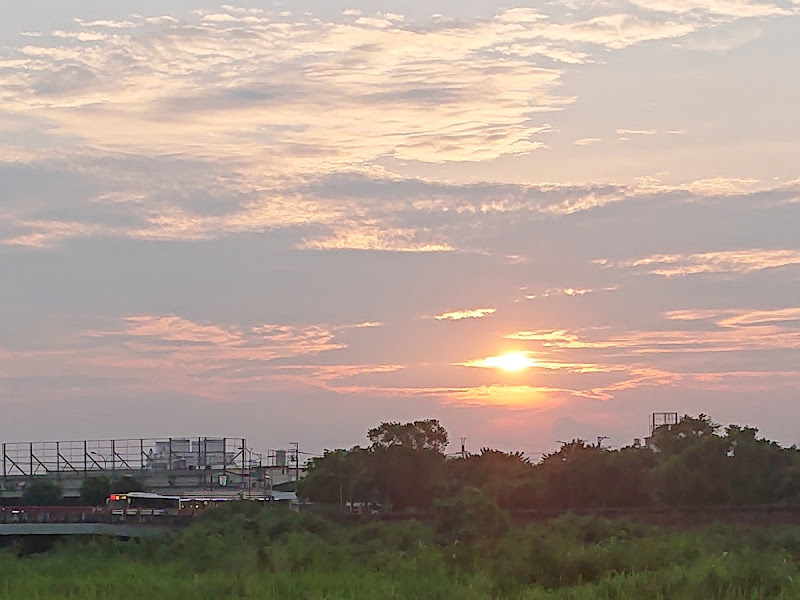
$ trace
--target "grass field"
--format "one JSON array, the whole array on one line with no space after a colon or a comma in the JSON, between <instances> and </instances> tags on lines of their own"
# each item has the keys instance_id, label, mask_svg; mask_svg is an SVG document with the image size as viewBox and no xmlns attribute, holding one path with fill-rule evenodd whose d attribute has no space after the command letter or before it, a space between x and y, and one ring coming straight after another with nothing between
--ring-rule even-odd
<instances>
[{"instance_id":1,"label":"grass field","mask_svg":"<svg viewBox=\"0 0 800 600\"><path fill-rule=\"evenodd\" d=\"M344 525L316 515L298 515L248 510L221 510L170 539L133 542L102 540L86 543L65 542L42 554L24 555L16 547L0 552L0 598L11 600L52 599L217 599L224 598L336 600L421 599L462 600L485 599L668 600L800 598L800 528L748 529L720 525L692 530L660 529L628 522L566 516L544 525L513 528L501 519L475 517L460 523L378 522Z\"/></svg>"}]
</instances>

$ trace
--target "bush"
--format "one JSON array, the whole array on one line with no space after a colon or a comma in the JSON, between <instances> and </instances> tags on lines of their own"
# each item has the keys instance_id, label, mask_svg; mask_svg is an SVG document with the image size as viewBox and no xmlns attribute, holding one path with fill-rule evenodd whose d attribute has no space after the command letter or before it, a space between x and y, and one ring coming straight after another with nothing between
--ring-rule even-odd
<instances>
[{"instance_id":1,"label":"bush","mask_svg":"<svg viewBox=\"0 0 800 600\"><path fill-rule=\"evenodd\" d=\"M63 500L63 493L60 485L48 479L40 478L34 478L27 481L22 496L22 504L28 506L57 506L61 504Z\"/></svg>"},{"instance_id":2,"label":"bush","mask_svg":"<svg viewBox=\"0 0 800 600\"><path fill-rule=\"evenodd\" d=\"M111 484L108 478L104 476L88 477L83 482L80 489L80 498L83 503L90 506L103 506L111 493Z\"/></svg>"}]
</instances>

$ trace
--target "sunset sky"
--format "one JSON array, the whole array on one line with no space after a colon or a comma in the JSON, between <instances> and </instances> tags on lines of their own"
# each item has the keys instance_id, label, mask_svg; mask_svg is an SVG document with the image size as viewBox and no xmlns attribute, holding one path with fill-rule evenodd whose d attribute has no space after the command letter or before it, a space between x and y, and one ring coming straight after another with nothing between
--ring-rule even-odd
<instances>
[{"instance_id":1,"label":"sunset sky","mask_svg":"<svg viewBox=\"0 0 800 600\"><path fill-rule=\"evenodd\" d=\"M650 412L706 413L724 423L750 424L786 445L800 440L800 0L603 0L501 3L487 0L304 0L217 5L205 0L29 0L5 4L0 27L0 441L195 435L246 436L256 450L286 447L291 440L310 452L365 442L364 432L381 421L437 418L472 451L486 445L535 453L555 448L558 440L605 435L616 448L646 435Z\"/></svg>"}]
</instances>

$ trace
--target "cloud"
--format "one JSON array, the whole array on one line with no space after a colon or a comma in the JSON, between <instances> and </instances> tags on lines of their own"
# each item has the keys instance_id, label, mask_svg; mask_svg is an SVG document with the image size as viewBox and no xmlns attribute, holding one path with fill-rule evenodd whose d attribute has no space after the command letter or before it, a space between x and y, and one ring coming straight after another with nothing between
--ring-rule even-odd
<instances>
[{"instance_id":1,"label":"cloud","mask_svg":"<svg viewBox=\"0 0 800 600\"><path fill-rule=\"evenodd\" d=\"M517 410L545 411L560 405L574 397L580 397L573 390L556 388L521 385L511 385L493 384L471 387L379 387L347 386L339 388L339 392L363 396L377 396L393 398L428 398L439 401L447 405L494 407Z\"/></svg>"},{"instance_id":2,"label":"cloud","mask_svg":"<svg viewBox=\"0 0 800 600\"><path fill-rule=\"evenodd\" d=\"M362 364L330 363L333 356L340 356L349 346L354 331L379 327L381 323L371 322L337 325L314 324L310 325L268 323L247 326L202 322L174 315L135 315L112 321L107 328L69 332L60 340L49 338L47 347L12 352L12 360L4 361L15 378L34 377L43 372L50 377L95 377L98 372L104 375L96 384L105 388L128 389L150 394L169 392L230 402L243 394L293 389L328 388L335 382L381 376L401 370L404 366L395 364ZM5 350L0 348L0 358Z\"/></svg>"},{"instance_id":3,"label":"cloud","mask_svg":"<svg viewBox=\"0 0 800 600\"><path fill-rule=\"evenodd\" d=\"M764 32L763 26L745 21L739 25L717 28L688 36L682 45L690 50L718 53L724 53L746 45L761 37Z\"/></svg>"},{"instance_id":4,"label":"cloud","mask_svg":"<svg viewBox=\"0 0 800 600\"><path fill-rule=\"evenodd\" d=\"M655 135L659 132L653 129L645 130L620 129L619 129L615 130L618 135L626 135L624 136L634 135L651 136Z\"/></svg>"},{"instance_id":5,"label":"cloud","mask_svg":"<svg viewBox=\"0 0 800 600\"><path fill-rule=\"evenodd\" d=\"M592 144L601 142L602 140L601 138L592 137L588 138L582 138L574 141L573 143L574 145L585 146Z\"/></svg>"},{"instance_id":6,"label":"cloud","mask_svg":"<svg viewBox=\"0 0 800 600\"><path fill-rule=\"evenodd\" d=\"M693 193L703 195L733 195L747 193L757 187L760 181L754 178L729 178L717 177L708 179L696 180L682 187Z\"/></svg>"},{"instance_id":7,"label":"cloud","mask_svg":"<svg viewBox=\"0 0 800 600\"><path fill-rule=\"evenodd\" d=\"M139 158L113 153L100 153L87 157L54 153L44 156L21 156L13 163L0 163L0 179L9 202L8 212L0 215L0 244L48 248L72 239L87 237L123 237L142 240L203 240L233 234L281 229L293 231L295 246L302 249L416 252L484 251L478 247L463 244L458 232L471 232L490 214L520 213L535 219L588 210L625 199L626 189L620 186L450 184L379 176L372 178L354 174L299 179L283 176L253 187L249 175L222 162L169 158ZM59 194L60 203L52 202L53 194Z\"/></svg>"},{"instance_id":8,"label":"cloud","mask_svg":"<svg viewBox=\"0 0 800 600\"><path fill-rule=\"evenodd\" d=\"M687 132L681 129L669 129L665 130L655 129L633 129L621 128L616 130L616 132L620 140L625 141L629 141L635 137L650 137L662 135L685 135Z\"/></svg>"},{"instance_id":9,"label":"cloud","mask_svg":"<svg viewBox=\"0 0 800 600\"><path fill-rule=\"evenodd\" d=\"M250 232L287 231L294 248L321 251L351 250L420 253L487 253L487 228L509 226L511 214L531 223L593 211L615 204L685 191L695 197L748 190L748 180L703 179L690 186L536 185L460 184L399 177L387 165L405 163L482 162L542 150L554 129L543 114L567 108L576 99L560 91L567 64L600 60L610 51L657 39L671 39L717 26L709 11L691 11L676 18L642 12L623 15L607 4L567 16L549 8L504 10L488 18L459 21L440 20L423 25L389 13L346 13L338 21L226 6L182 16L134 16L119 20L84 21L26 41L0 57L4 112L0 128L31 132L26 145L0 145L0 155L7 165L28 165L25 181L71 173L80 177L55 215L50 193L24 194L0 220L0 244L45 249L86 237L197 241ZM519 251L506 253L527 260Z\"/></svg>"},{"instance_id":10,"label":"cloud","mask_svg":"<svg viewBox=\"0 0 800 600\"><path fill-rule=\"evenodd\" d=\"M185 361L192 358L200 361L242 359L265 361L309 355L344 349L346 345L336 340L336 331L352 327L334 328L318 325L300 327L280 324L259 324L244 330L237 327L225 327L215 324L198 323L176 315L159 316L147 315L125 317L123 328L104 331L91 331L84 334L92 338L113 340L115 344L120 343L130 348L134 348L143 355L165 359L165 365L173 364L174 356L181 355Z\"/></svg>"},{"instance_id":11,"label":"cloud","mask_svg":"<svg viewBox=\"0 0 800 600\"><path fill-rule=\"evenodd\" d=\"M445 241L425 240L420 238L428 237L427 232L412 228L402 228L388 229L379 227L377 223L372 225L361 223L357 223L344 227L334 225L335 232L331 235L305 239L298 245L301 249L324 250L357 250L395 252L420 252L424 253L453 251L455 249Z\"/></svg>"},{"instance_id":12,"label":"cloud","mask_svg":"<svg viewBox=\"0 0 800 600\"><path fill-rule=\"evenodd\" d=\"M540 331L520 331L507 334L503 337L507 339L529 341L537 341L544 342L545 346L552 343L557 343L560 345L567 343L571 344L578 342L578 336L574 334L570 333L566 330L542 330Z\"/></svg>"},{"instance_id":13,"label":"cloud","mask_svg":"<svg viewBox=\"0 0 800 600\"><path fill-rule=\"evenodd\" d=\"M229 8L218 12L202 11L183 22L148 20L82 23L77 31L60 30L54 35L63 45L31 44L17 49L22 69L0 78L13 91L5 101L9 111L25 117L41 116L51 123L50 130L64 140L75 137L99 149L149 154L176 154L248 160L275 174L357 167L385 156L433 162L483 160L534 150L542 144L534 139L545 127L534 120L535 113L556 108L571 100L552 95L560 79L560 70L536 66L525 54L503 47L504 61L495 60L499 38L507 38L508 23L501 18L443 28L412 27L396 16L362 17L344 23L324 22L309 17L299 20L272 13L242 14ZM109 27L121 33L107 35Z\"/></svg>"},{"instance_id":14,"label":"cloud","mask_svg":"<svg viewBox=\"0 0 800 600\"><path fill-rule=\"evenodd\" d=\"M489 385L472 388L466 388L450 390L443 392L447 403L477 406L500 406L513 409L521 409L548 410L565 402L572 394L571 390L553 388L528 386Z\"/></svg>"},{"instance_id":15,"label":"cloud","mask_svg":"<svg viewBox=\"0 0 800 600\"><path fill-rule=\"evenodd\" d=\"M81 19L75 19L76 23L86 28L97 28L120 29L127 29L136 27L135 23L131 21L109 20L103 20L85 21Z\"/></svg>"},{"instance_id":16,"label":"cloud","mask_svg":"<svg viewBox=\"0 0 800 600\"><path fill-rule=\"evenodd\" d=\"M713 319L717 318L722 314L726 314L731 311L721 311L713 309L680 309L668 311L663 315L665 319L679 321L695 321Z\"/></svg>"},{"instance_id":17,"label":"cloud","mask_svg":"<svg viewBox=\"0 0 800 600\"><path fill-rule=\"evenodd\" d=\"M607 286L596 290L587 288L549 288L538 294L526 294L525 299L532 300L539 298L546 298L560 296L579 297L594 293L598 291L614 291L618 289L618 284Z\"/></svg>"},{"instance_id":18,"label":"cloud","mask_svg":"<svg viewBox=\"0 0 800 600\"><path fill-rule=\"evenodd\" d=\"M476 309L469 309L446 312L432 317L437 320L448 320L455 321L467 319L480 319L495 313L497 309L491 308L480 308Z\"/></svg>"},{"instance_id":19,"label":"cloud","mask_svg":"<svg viewBox=\"0 0 800 600\"><path fill-rule=\"evenodd\" d=\"M484 19L417 24L391 12L369 15L344 12L344 21L324 21L309 15L297 17L285 12L246 12L226 5L219 9L197 11L180 19L170 16L131 17L125 20L77 21L75 30L63 29L34 39L11 53L15 68L0 71L5 111L23 121L39 120L51 146L85 147L147 155L174 155L246 161L266 176L365 168L384 158L439 163L449 161L482 161L526 153L545 147L540 135L550 130L541 114L568 106L575 98L558 94L564 65L599 60L607 52L654 40L678 38L716 25L710 16L670 18L614 12L585 18L513 8ZM730 18L747 18L771 11L770 6L728 1Z\"/></svg>"},{"instance_id":20,"label":"cloud","mask_svg":"<svg viewBox=\"0 0 800 600\"><path fill-rule=\"evenodd\" d=\"M651 367L633 368L629 378L606 386L592 389L588 395L604 401L612 400L618 393L642 387L661 387L670 386L674 387L684 379L683 375Z\"/></svg>"},{"instance_id":21,"label":"cloud","mask_svg":"<svg viewBox=\"0 0 800 600\"><path fill-rule=\"evenodd\" d=\"M618 365L621 357L632 357L650 354L682 353L686 354L703 353L800 349L800 329L796 326L800 317L800 308L787 308L775 310L756 310L738 309L716 310L697 310L685 309L665 312L664 318L677 323L711 322L703 329L694 328L665 330L657 329L614 332L601 328L594 328L581 331L556 330L518 331L505 334L506 339L536 343L543 348L563 350L592 350L606 357L605 361L595 357L597 364ZM613 363L604 362L610 359Z\"/></svg>"},{"instance_id":22,"label":"cloud","mask_svg":"<svg viewBox=\"0 0 800 600\"><path fill-rule=\"evenodd\" d=\"M681 15L704 13L736 19L782 15L789 14L786 9L771 3L753 2L749 0L630 0L634 5L650 11Z\"/></svg>"},{"instance_id":23,"label":"cloud","mask_svg":"<svg viewBox=\"0 0 800 600\"><path fill-rule=\"evenodd\" d=\"M717 323L722 327L745 327L760 326L777 323L788 324L793 322L796 326L800 324L800 307L791 307L782 309L770 310L735 311L733 315L722 319Z\"/></svg>"},{"instance_id":24,"label":"cloud","mask_svg":"<svg viewBox=\"0 0 800 600\"><path fill-rule=\"evenodd\" d=\"M625 367L614 365L604 365L588 363L573 363L541 358L530 352L513 352L501 355L469 360L457 363L453 366L459 366L472 368L491 369L510 371L523 371L527 369L542 371L561 371L575 374L610 373L614 371L624 371ZM534 338L522 336L510 336L505 338L529 341Z\"/></svg>"},{"instance_id":25,"label":"cloud","mask_svg":"<svg viewBox=\"0 0 800 600\"><path fill-rule=\"evenodd\" d=\"M635 268L644 267L649 273L666 277L672 277L712 273L729 273L746 274L762 270L800 265L800 250L788 249L771 250L759 248L739 250L730 250L689 254L660 254L621 263L622 267Z\"/></svg>"},{"instance_id":26,"label":"cloud","mask_svg":"<svg viewBox=\"0 0 800 600\"><path fill-rule=\"evenodd\" d=\"M490 356L485 358L468 360L457 364L459 366L474 368L497 369L513 371L521 371L531 367L537 366L537 362L528 352L515 352L494 356Z\"/></svg>"}]
</instances>

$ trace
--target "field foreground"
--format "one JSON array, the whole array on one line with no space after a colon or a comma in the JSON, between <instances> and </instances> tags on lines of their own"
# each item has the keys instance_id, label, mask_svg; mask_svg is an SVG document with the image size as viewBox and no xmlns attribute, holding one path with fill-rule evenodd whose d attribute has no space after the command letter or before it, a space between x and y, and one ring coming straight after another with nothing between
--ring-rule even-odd
<instances>
[{"instance_id":1,"label":"field foreground","mask_svg":"<svg viewBox=\"0 0 800 600\"><path fill-rule=\"evenodd\" d=\"M133 542L102 540L86 543L65 542L42 554L26 554L20 546L0 551L0 598L9 600L56 599L218 599L222 598L350 600L387 599L596 599L600 600L791 599L800 598L800 528L745 528L720 525L688 530L657 528L628 521L566 516L548 523L512 528L504 512L490 506L454 507L425 522L343 524L319 515L297 515L239 506L219 510L170 539Z\"/></svg>"}]
</instances>

